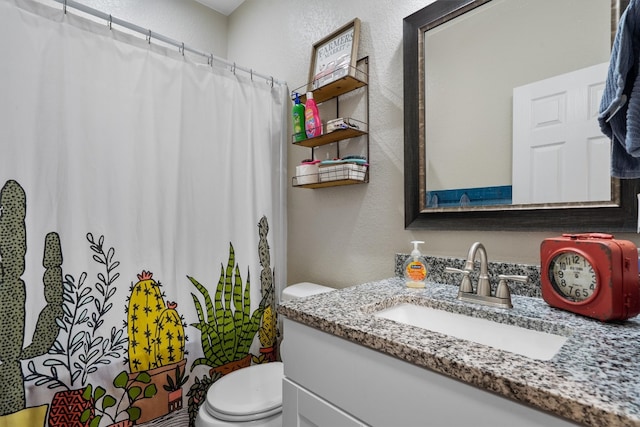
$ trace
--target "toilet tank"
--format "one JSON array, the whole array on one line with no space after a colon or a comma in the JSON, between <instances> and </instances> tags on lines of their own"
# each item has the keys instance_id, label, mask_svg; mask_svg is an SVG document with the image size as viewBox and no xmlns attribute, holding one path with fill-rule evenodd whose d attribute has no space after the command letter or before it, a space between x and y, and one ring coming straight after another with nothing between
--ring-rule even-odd
<instances>
[{"instance_id":1,"label":"toilet tank","mask_svg":"<svg viewBox=\"0 0 640 427\"><path fill-rule=\"evenodd\" d=\"M292 299L296 299L318 294L328 292L335 290L336 289L308 282L303 282L295 284L286 287L283 291L281 300L284 301Z\"/></svg>"}]
</instances>

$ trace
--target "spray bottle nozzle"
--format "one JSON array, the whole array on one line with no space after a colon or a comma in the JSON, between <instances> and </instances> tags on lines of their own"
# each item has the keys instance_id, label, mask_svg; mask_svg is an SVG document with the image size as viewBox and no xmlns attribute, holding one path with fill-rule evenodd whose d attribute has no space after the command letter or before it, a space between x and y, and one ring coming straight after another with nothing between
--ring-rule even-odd
<instances>
[{"instance_id":1,"label":"spray bottle nozzle","mask_svg":"<svg viewBox=\"0 0 640 427\"><path fill-rule=\"evenodd\" d=\"M424 243L424 241L411 241L411 242L414 246L414 247L411 253L411 256L416 257L421 256L421 254L418 248L418 245Z\"/></svg>"}]
</instances>

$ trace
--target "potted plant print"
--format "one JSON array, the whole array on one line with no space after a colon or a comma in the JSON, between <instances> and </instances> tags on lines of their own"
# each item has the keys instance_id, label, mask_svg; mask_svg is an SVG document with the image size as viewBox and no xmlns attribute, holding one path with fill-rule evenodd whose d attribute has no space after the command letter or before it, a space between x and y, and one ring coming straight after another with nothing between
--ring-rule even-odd
<instances>
[{"instance_id":1,"label":"potted plant print","mask_svg":"<svg viewBox=\"0 0 640 427\"><path fill-rule=\"evenodd\" d=\"M163 387L168 393L168 408L169 412L173 412L182 408L182 386L188 381L189 377L184 375L186 372L186 366L181 372L180 365L177 365L175 369L174 379L169 375L166 376L167 382Z\"/></svg>"},{"instance_id":2,"label":"potted plant print","mask_svg":"<svg viewBox=\"0 0 640 427\"><path fill-rule=\"evenodd\" d=\"M112 308L112 299L116 292L115 282L120 275L116 270L120 263L114 259L115 253L114 248L104 248L104 235L97 239L90 232L86 236L92 255L92 259L105 271L97 273L97 281L92 284L87 280L88 276L87 272L83 272L76 278L68 273L64 278L63 313L57 324L61 331L48 353L49 357L42 364L49 368L49 372L41 372L32 361L27 365L28 374L24 377L28 381L34 381L37 386L46 386L50 389L63 388L52 399L49 415L49 426L71 427L87 425L80 421L80 415L88 407L86 400L82 399L83 389L87 383L89 375L97 371L99 367L110 364L112 360L120 359L124 353L127 340L123 330L112 327L109 334L104 334L101 330L107 314Z\"/></svg>"},{"instance_id":3,"label":"potted plant print","mask_svg":"<svg viewBox=\"0 0 640 427\"><path fill-rule=\"evenodd\" d=\"M165 301L161 283L153 278L153 273L149 271L143 271L137 275L138 281L131 286L126 309L128 321L126 326L129 334L128 361L132 379L138 372L145 371L151 377L151 381L157 388L157 394L154 398L138 403L143 413L142 418L137 421L143 423L165 415L170 412L168 403L169 391L163 386L168 385L167 377L178 369L183 369L186 364L185 353L186 338L184 329L186 324L182 317L177 310L177 302Z\"/></svg>"},{"instance_id":4,"label":"potted plant print","mask_svg":"<svg viewBox=\"0 0 640 427\"><path fill-rule=\"evenodd\" d=\"M92 407L84 410L80 417L80 421L91 427L98 427L104 419L108 420L110 427L132 426L141 418L142 410L138 405L142 400L152 398L157 392L155 385L151 383L151 378L147 372L139 372L132 380L126 371L122 371L113 381L114 388L124 390L119 399L107 393L105 389L99 386L94 388L90 383L84 390L82 397L86 401L91 403Z\"/></svg>"},{"instance_id":5,"label":"potted plant print","mask_svg":"<svg viewBox=\"0 0 640 427\"><path fill-rule=\"evenodd\" d=\"M251 362L250 347L260 325L260 320L264 309L263 300L258 308L251 314L250 309L250 281L248 273L244 291L239 267L235 262L235 255L233 246L230 242L229 255L226 270L222 264L220 275L213 302L208 290L193 277L186 276L203 296L206 310L204 310L200 301L196 295L191 293L200 322L190 324L200 330L202 347L204 356L194 360L191 366L191 370L200 365L210 366L212 372L219 372L223 375L240 368L249 366Z\"/></svg>"},{"instance_id":6,"label":"potted plant print","mask_svg":"<svg viewBox=\"0 0 640 427\"><path fill-rule=\"evenodd\" d=\"M250 282L249 273L243 290L241 274L235 260L235 253L231 242L226 270L221 264L220 276L215 292L215 301L213 301L207 289L193 277L188 277L204 298L204 308L196 295L191 293L200 322L191 324L200 330L204 357L195 360L191 366L191 370L200 365L210 366L209 375L201 378L196 378L188 393L188 407L190 426L193 426L199 409L206 398L207 389L222 376L233 371L250 365L252 360L256 363L263 363L274 360L276 355L277 325L274 298L273 273L270 266L270 257L267 236L269 229L267 219L263 216L258 223L259 235L258 253L261 267L260 281L262 297L258 308L251 314L250 309ZM260 356L254 356L248 352L257 333L261 344Z\"/></svg>"}]
</instances>

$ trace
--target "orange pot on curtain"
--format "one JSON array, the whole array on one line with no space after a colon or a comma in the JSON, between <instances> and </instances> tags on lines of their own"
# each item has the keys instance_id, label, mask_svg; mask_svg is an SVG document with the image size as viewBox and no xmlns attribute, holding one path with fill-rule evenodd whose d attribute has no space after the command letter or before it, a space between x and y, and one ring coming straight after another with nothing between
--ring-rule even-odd
<instances>
[{"instance_id":1,"label":"orange pot on curtain","mask_svg":"<svg viewBox=\"0 0 640 427\"><path fill-rule=\"evenodd\" d=\"M86 409L91 408L93 415L93 402L83 398L83 389L78 390L66 390L55 393L51 403L48 420L49 427L84 427L88 426L89 422L82 423L80 420L81 415Z\"/></svg>"},{"instance_id":2,"label":"orange pot on curtain","mask_svg":"<svg viewBox=\"0 0 640 427\"><path fill-rule=\"evenodd\" d=\"M151 398L142 400L135 402L135 405L141 409L141 416L135 423L141 424L168 414L170 412L170 400L169 396L171 392L166 390L164 386L169 384L166 377L173 377L177 367L184 372L186 361L184 358L182 361L157 368L152 369L147 372L151 378L151 383L155 384L157 391L156 395ZM129 374L130 379L133 380L137 374ZM133 385L138 385L143 387L147 384L137 384L134 381ZM179 405L174 401L173 406ZM182 408L181 400L179 404ZM183 398L181 394L180 400Z\"/></svg>"},{"instance_id":3,"label":"orange pot on curtain","mask_svg":"<svg viewBox=\"0 0 640 427\"><path fill-rule=\"evenodd\" d=\"M236 370L250 366L251 362L251 354L248 355L241 359L236 360L217 367L211 368L209 372L211 376L214 376L214 373L218 373L222 375L228 374Z\"/></svg>"}]
</instances>

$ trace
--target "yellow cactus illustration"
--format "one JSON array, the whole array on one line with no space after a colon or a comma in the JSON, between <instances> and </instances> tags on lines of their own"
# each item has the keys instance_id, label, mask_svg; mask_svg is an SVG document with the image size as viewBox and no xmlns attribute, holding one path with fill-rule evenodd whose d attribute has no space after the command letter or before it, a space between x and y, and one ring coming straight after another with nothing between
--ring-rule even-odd
<instances>
[{"instance_id":1,"label":"yellow cactus illustration","mask_svg":"<svg viewBox=\"0 0 640 427\"><path fill-rule=\"evenodd\" d=\"M271 306L267 306L264 310L262 320L262 324L258 331L259 335L259 339L262 347L272 347L276 341L277 331L276 319L275 314Z\"/></svg>"},{"instance_id":2,"label":"yellow cactus illustration","mask_svg":"<svg viewBox=\"0 0 640 427\"><path fill-rule=\"evenodd\" d=\"M128 356L130 372L140 372L163 366L180 361L184 358L185 337L183 321L176 310L177 304L169 302L166 306L163 298L164 296L160 288L160 284L155 281L151 272L143 271L138 277L138 282L131 287L127 312L128 316L129 351Z\"/></svg>"},{"instance_id":3,"label":"yellow cactus illustration","mask_svg":"<svg viewBox=\"0 0 640 427\"><path fill-rule=\"evenodd\" d=\"M157 329L155 346L156 358L159 367L168 364L180 361L184 358L184 329L182 321L176 309L177 305L175 302L167 302L167 308L160 313Z\"/></svg>"}]
</instances>

